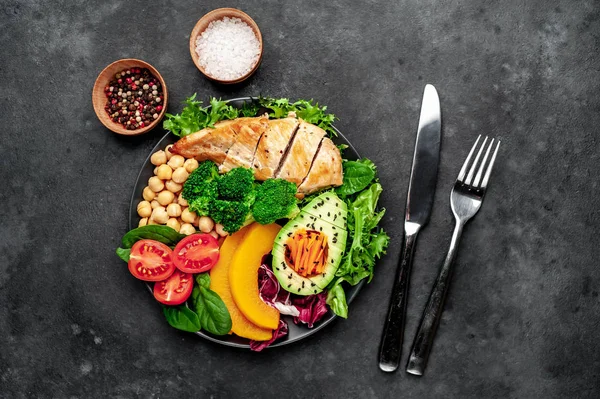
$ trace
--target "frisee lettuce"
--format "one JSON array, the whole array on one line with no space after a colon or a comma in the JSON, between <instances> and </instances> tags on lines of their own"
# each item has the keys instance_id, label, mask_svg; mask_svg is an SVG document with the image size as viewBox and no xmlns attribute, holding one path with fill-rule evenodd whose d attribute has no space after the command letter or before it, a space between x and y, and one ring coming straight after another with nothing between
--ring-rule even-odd
<instances>
[{"instance_id":1,"label":"frisee lettuce","mask_svg":"<svg viewBox=\"0 0 600 399\"><path fill-rule=\"evenodd\" d=\"M183 137L207 127L214 127L215 122L228 119L234 119L238 117L240 111L231 105L227 105L227 101L218 100L214 97L210 99L210 106L202 107L202 102L196 99L196 93L184 101L185 106L180 114L174 115L168 113L164 115L166 118L163 124L163 128L170 131L177 136Z\"/></svg>"},{"instance_id":2,"label":"frisee lettuce","mask_svg":"<svg viewBox=\"0 0 600 399\"><path fill-rule=\"evenodd\" d=\"M282 118L287 117L290 112L294 112L296 116L304 120L321 128L327 132L332 136L337 136L337 133L331 124L337 119L335 115L327 112L327 106L321 106L317 103L313 104L313 100L299 100L292 103L286 98L275 99L267 97L261 97L257 100L261 107L266 108L270 110L269 116L275 118Z\"/></svg>"},{"instance_id":3,"label":"frisee lettuce","mask_svg":"<svg viewBox=\"0 0 600 399\"><path fill-rule=\"evenodd\" d=\"M299 100L292 103L286 98L277 99L268 97L261 97L249 102L245 102L241 108L228 105L228 101L224 101L211 98L208 106L203 107L201 101L196 100L196 93L184 101L185 106L180 113L175 115L167 113L163 128L182 138L207 127L214 127L214 124L222 120L234 119L241 116L248 117L257 116L261 109L269 113L270 118L286 118L290 112L294 112L298 117L323 129L332 136L337 136L337 133L331 124L337 119L334 114L327 113L327 106L321 106L317 103L313 104L313 100Z\"/></svg>"},{"instance_id":4,"label":"frisee lettuce","mask_svg":"<svg viewBox=\"0 0 600 399\"><path fill-rule=\"evenodd\" d=\"M344 184L335 190L348 206L348 238L344 254L335 278L329 285L327 303L336 315L346 318L348 309L342 283L346 282L351 285L355 285L365 278L369 283L373 277L376 260L382 257L386 252L389 242L389 237L385 231L377 227L385 213L385 209L377 209L378 200L383 189L377 178L375 165L369 160L364 158L357 161L344 161Z\"/></svg>"}]
</instances>

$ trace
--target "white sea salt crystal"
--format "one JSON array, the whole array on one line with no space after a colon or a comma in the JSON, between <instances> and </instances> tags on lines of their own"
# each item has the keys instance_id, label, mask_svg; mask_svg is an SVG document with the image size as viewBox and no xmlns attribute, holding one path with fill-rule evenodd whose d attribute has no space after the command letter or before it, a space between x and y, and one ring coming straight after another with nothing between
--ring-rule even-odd
<instances>
[{"instance_id":1,"label":"white sea salt crystal","mask_svg":"<svg viewBox=\"0 0 600 399\"><path fill-rule=\"evenodd\" d=\"M260 44L252 28L240 19L226 17L221 20L211 22L208 26L196 39L196 52L199 58L199 63L208 75L219 80L234 80L248 73L258 61L260 56Z\"/></svg>"}]
</instances>

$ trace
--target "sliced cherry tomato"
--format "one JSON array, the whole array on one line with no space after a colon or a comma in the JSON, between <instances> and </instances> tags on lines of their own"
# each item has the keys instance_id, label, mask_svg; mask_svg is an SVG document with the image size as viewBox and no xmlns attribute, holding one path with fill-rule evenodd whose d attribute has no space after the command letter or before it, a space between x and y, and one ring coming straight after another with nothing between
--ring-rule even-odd
<instances>
[{"instance_id":1,"label":"sliced cherry tomato","mask_svg":"<svg viewBox=\"0 0 600 399\"><path fill-rule=\"evenodd\" d=\"M164 280L173 274L175 267L172 261L172 252L170 248L164 244L153 240L145 239L136 242L131 249L130 258L128 262L128 268L132 275L141 280L148 281L159 281Z\"/></svg>"},{"instance_id":2,"label":"sliced cherry tomato","mask_svg":"<svg viewBox=\"0 0 600 399\"><path fill-rule=\"evenodd\" d=\"M168 305L178 305L186 301L189 297L193 288L193 275L176 270L168 279L161 281L155 283L153 291L154 297L161 303Z\"/></svg>"},{"instance_id":3,"label":"sliced cherry tomato","mask_svg":"<svg viewBox=\"0 0 600 399\"><path fill-rule=\"evenodd\" d=\"M181 240L174 249L172 256L173 262L178 269L187 273L202 273L212 268L217 262L219 258L219 245L217 240L209 234L192 234Z\"/></svg>"}]
</instances>

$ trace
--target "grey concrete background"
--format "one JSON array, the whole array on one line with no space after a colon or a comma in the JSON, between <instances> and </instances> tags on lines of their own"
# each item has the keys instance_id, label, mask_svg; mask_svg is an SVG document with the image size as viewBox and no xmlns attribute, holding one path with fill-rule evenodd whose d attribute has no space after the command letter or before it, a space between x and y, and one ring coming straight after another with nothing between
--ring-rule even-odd
<instances>
[{"instance_id":1,"label":"grey concrete background","mask_svg":"<svg viewBox=\"0 0 600 399\"><path fill-rule=\"evenodd\" d=\"M0 159L2 183L0 199L0 397L241 398L596 398L600 396L600 304L598 167L600 4L596 1L407 0L391 2L295 1L101 1L0 1ZM102 127L91 108L91 88L98 73L111 61L134 56L154 64L168 82L171 112L181 111L180 101L196 91L200 98L254 95L316 99L341 118L337 125L363 153L378 164L385 189L381 204L389 210L383 224L393 238L388 255L379 265L375 278L352 304L348 321L340 320L304 342L258 354L219 346L170 328L142 284L132 278L113 252L127 226L128 200L140 165L163 133L161 128L141 137L121 138ZM439 90L443 111L443 142L438 188L431 222L419 239L412 279L403 364L436 271L448 246L453 224L448 202L451 185L474 138L480 133L500 137L503 142L484 207L465 231L450 295L426 375L420 379L401 372L390 375L378 371L376 355L402 236L403 212L423 84L432 82ZM188 36L198 17L221 6L239 7L250 14L261 27L265 42L264 61L255 76L242 85L231 87L213 85L199 74L188 55Z\"/></svg>"}]
</instances>

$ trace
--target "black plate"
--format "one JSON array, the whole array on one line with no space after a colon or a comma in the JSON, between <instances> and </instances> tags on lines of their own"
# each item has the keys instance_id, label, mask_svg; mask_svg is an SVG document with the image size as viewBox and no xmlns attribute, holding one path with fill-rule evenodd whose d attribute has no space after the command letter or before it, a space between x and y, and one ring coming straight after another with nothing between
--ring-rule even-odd
<instances>
[{"instance_id":1,"label":"black plate","mask_svg":"<svg viewBox=\"0 0 600 399\"><path fill-rule=\"evenodd\" d=\"M137 178L134 188L130 204L129 230L137 227L140 219L137 213L137 205L142 199L142 191L147 185L148 179L153 176L154 165L151 164L150 157L153 153L164 148L168 145L176 142L179 138L169 132L156 145L148 156L143 165ZM292 343L307 337L317 332L333 321L337 317L330 309L328 312L312 329L308 329L305 325L298 326L293 323L293 318L289 316L281 316L287 322L289 329L289 334L268 347L274 347L281 346ZM233 335L217 336L200 331L195 334L211 341L224 345L242 348L249 348L249 340ZM344 159L354 160L358 159L359 155L357 151L341 132L334 127L339 136L331 138L336 145L343 144L349 145L344 152ZM349 288L346 292L347 302L350 304L364 284L364 280L355 286ZM229 100L230 104L236 107L241 107L244 102L255 101L253 97L245 97ZM148 288L152 294L152 286L147 284Z\"/></svg>"}]
</instances>

